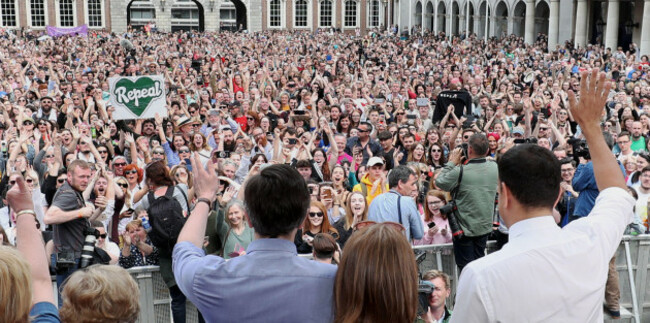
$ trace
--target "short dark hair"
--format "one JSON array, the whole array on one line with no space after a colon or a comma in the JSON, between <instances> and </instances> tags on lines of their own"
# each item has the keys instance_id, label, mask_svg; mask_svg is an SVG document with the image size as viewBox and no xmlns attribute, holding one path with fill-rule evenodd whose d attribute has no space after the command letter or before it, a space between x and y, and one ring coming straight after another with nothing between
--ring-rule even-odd
<instances>
[{"instance_id":1,"label":"short dark hair","mask_svg":"<svg viewBox=\"0 0 650 323\"><path fill-rule=\"evenodd\" d=\"M475 155L484 156L487 154L489 147L488 141L486 136L482 133L474 133L469 139L468 143L471 147Z\"/></svg>"},{"instance_id":2,"label":"short dark hair","mask_svg":"<svg viewBox=\"0 0 650 323\"><path fill-rule=\"evenodd\" d=\"M377 138L381 141L386 140L394 138L393 137L392 133L389 131L382 131L377 134Z\"/></svg>"},{"instance_id":3,"label":"short dark hair","mask_svg":"<svg viewBox=\"0 0 650 323\"><path fill-rule=\"evenodd\" d=\"M534 208L552 208L555 204L560 190L561 176L561 166L560 162L549 150L534 144L520 144L510 149L499 159L498 168L500 182L505 184L519 203L525 207Z\"/></svg>"},{"instance_id":4,"label":"short dark hair","mask_svg":"<svg viewBox=\"0 0 650 323\"><path fill-rule=\"evenodd\" d=\"M617 137L620 137L625 136L630 137L630 133L627 131L623 131L619 133Z\"/></svg>"},{"instance_id":5,"label":"short dark hair","mask_svg":"<svg viewBox=\"0 0 650 323\"><path fill-rule=\"evenodd\" d=\"M394 188L398 186L399 182L406 183L409 179L411 175L415 175L415 172L410 168L404 165L400 165L392 169L388 175L389 188Z\"/></svg>"},{"instance_id":6,"label":"short dark hair","mask_svg":"<svg viewBox=\"0 0 650 323\"><path fill-rule=\"evenodd\" d=\"M646 172L649 172L650 170L650 165L649 165L647 166L646 166L642 169L640 173L642 174Z\"/></svg>"},{"instance_id":7,"label":"short dark hair","mask_svg":"<svg viewBox=\"0 0 650 323\"><path fill-rule=\"evenodd\" d=\"M247 211L256 233L263 237L274 238L289 233L294 229L299 227L305 219L310 203L310 195L306 183L295 169L287 165L272 165L262 170L259 175L250 178L244 193Z\"/></svg>"},{"instance_id":8,"label":"short dark hair","mask_svg":"<svg viewBox=\"0 0 650 323\"><path fill-rule=\"evenodd\" d=\"M303 159L296 161L295 167L296 169L301 168L311 168L311 162L310 164L309 160Z\"/></svg>"}]
</instances>

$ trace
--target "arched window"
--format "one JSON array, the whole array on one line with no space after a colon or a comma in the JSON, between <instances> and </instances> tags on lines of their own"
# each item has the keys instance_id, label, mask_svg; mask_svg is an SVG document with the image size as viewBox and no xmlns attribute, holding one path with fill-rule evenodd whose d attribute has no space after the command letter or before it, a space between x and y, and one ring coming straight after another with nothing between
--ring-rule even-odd
<instances>
[{"instance_id":1,"label":"arched window","mask_svg":"<svg viewBox=\"0 0 650 323\"><path fill-rule=\"evenodd\" d=\"M357 15L358 10L357 6L359 4L355 1L351 0L347 0L345 3L344 20L344 27L357 27Z\"/></svg>"},{"instance_id":2,"label":"arched window","mask_svg":"<svg viewBox=\"0 0 650 323\"><path fill-rule=\"evenodd\" d=\"M46 15L45 0L30 0L30 11L31 27L46 27Z\"/></svg>"},{"instance_id":3,"label":"arched window","mask_svg":"<svg viewBox=\"0 0 650 323\"><path fill-rule=\"evenodd\" d=\"M280 0L271 0L269 8L270 8L269 13L269 26L272 27L281 27L281 5Z\"/></svg>"},{"instance_id":4,"label":"arched window","mask_svg":"<svg viewBox=\"0 0 650 323\"><path fill-rule=\"evenodd\" d=\"M295 11L294 15L295 19L295 27L307 27L308 25L308 5L306 0L297 0L295 3Z\"/></svg>"},{"instance_id":5,"label":"arched window","mask_svg":"<svg viewBox=\"0 0 650 323\"><path fill-rule=\"evenodd\" d=\"M319 23L320 27L331 27L332 25L332 15L333 9L331 0L324 0L320 2L320 21Z\"/></svg>"},{"instance_id":6,"label":"arched window","mask_svg":"<svg viewBox=\"0 0 650 323\"><path fill-rule=\"evenodd\" d=\"M17 21L17 17L16 4L15 0L1 0L0 3L1 23L2 27L18 27Z\"/></svg>"}]
</instances>

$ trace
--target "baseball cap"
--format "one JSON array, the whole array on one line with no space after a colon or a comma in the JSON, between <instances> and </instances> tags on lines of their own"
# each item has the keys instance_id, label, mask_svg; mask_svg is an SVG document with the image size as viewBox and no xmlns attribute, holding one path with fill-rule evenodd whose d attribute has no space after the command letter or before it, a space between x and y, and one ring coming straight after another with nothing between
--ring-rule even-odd
<instances>
[{"instance_id":1,"label":"baseball cap","mask_svg":"<svg viewBox=\"0 0 650 323\"><path fill-rule=\"evenodd\" d=\"M372 157L368 160L367 165L367 166L371 167L377 165L384 165L384 161L381 158L377 157Z\"/></svg>"},{"instance_id":2,"label":"baseball cap","mask_svg":"<svg viewBox=\"0 0 650 323\"><path fill-rule=\"evenodd\" d=\"M515 134L519 134L523 136L524 134L524 129L521 127L514 127L512 131L513 136Z\"/></svg>"}]
</instances>

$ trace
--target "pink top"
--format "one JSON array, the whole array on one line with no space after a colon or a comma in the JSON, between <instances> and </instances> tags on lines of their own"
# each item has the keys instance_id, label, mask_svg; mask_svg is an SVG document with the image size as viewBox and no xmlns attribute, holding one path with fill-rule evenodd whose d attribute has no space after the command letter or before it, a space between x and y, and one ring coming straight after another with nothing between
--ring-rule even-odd
<instances>
[{"instance_id":1,"label":"pink top","mask_svg":"<svg viewBox=\"0 0 650 323\"><path fill-rule=\"evenodd\" d=\"M451 233L449 229L449 224L447 219L441 218L443 216L439 215L433 217L433 221L425 221L423 215L421 218L423 223L424 235L422 239L413 241L413 245L430 245L452 243L452 237ZM435 222L436 226L433 228L438 227L438 232L431 234L428 225L431 222ZM442 229L446 229L446 234L444 235L441 233Z\"/></svg>"}]
</instances>

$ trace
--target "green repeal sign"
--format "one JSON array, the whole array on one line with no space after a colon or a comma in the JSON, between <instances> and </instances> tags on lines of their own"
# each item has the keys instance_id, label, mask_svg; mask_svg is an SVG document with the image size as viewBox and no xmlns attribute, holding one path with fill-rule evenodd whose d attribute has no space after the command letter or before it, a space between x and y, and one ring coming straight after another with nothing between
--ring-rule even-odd
<instances>
[{"instance_id":1,"label":"green repeal sign","mask_svg":"<svg viewBox=\"0 0 650 323\"><path fill-rule=\"evenodd\" d=\"M164 77L161 75L144 75L146 76L128 77L113 77L108 79L110 95L110 103L116 108L112 115L114 120L131 119L144 119L153 118L156 112L162 116L166 115L166 92L164 86Z\"/></svg>"}]
</instances>

